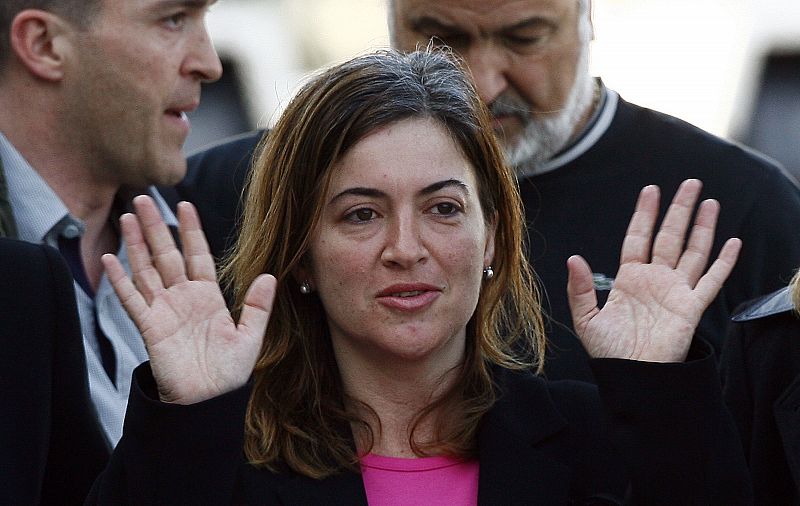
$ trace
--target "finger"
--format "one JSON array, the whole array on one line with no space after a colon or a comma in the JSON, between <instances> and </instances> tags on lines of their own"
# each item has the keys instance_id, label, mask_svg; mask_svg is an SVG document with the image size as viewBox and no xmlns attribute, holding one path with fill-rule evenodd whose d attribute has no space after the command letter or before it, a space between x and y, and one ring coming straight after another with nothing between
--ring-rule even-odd
<instances>
[{"instance_id":1,"label":"finger","mask_svg":"<svg viewBox=\"0 0 800 506\"><path fill-rule=\"evenodd\" d=\"M194 280L201 280L216 281L216 274L214 260L210 253L207 241L203 232L198 214L194 206L188 202L180 202L177 207L179 223L179 232L182 244L188 278Z\"/></svg>"},{"instance_id":2,"label":"finger","mask_svg":"<svg viewBox=\"0 0 800 506\"><path fill-rule=\"evenodd\" d=\"M151 197L144 195L139 195L132 200L145 239L151 253L151 260L160 275L165 287L168 287L186 280L186 273L182 255L175 245L174 239L163 219L155 203Z\"/></svg>"},{"instance_id":3,"label":"finger","mask_svg":"<svg viewBox=\"0 0 800 506\"><path fill-rule=\"evenodd\" d=\"M678 264L677 269L685 274L690 286L694 286L702 275L707 266L710 253L713 244L716 225L720 207L718 202L714 200L706 200L701 203L695 220L686 249L681 256Z\"/></svg>"},{"instance_id":4,"label":"finger","mask_svg":"<svg viewBox=\"0 0 800 506\"><path fill-rule=\"evenodd\" d=\"M126 311L133 321L138 325L146 319L147 314L149 307L143 296L136 288L116 256L112 254L106 254L101 257L101 261L105 269L108 278L114 290Z\"/></svg>"},{"instance_id":5,"label":"finger","mask_svg":"<svg viewBox=\"0 0 800 506\"><path fill-rule=\"evenodd\" d=\"M148 305L152 303L153 298L164 290L161 276L152 264L150 252L142 233L139 221L136 215L126 213L120 217L120 228L126 244L126 249L135 287L140 291Z\"/></svg>"},{"instance_id":6,"label":"finger","mask_svg":"<svg viewBox=\"0 0 800 506\"><path fill-rule=\"evenodd\" d=\"M237 329L254 339L263 339L265 333L275 296L276 280L273 276L266 274L262 274L255 279L247 291L244 301L243 308L241 312Z\"/></svg>"},{"instance_id":7,"label":"finger","mask_svg":"<svg viewBox=\"0 0 800 506\"><path fill-rule=\"evenodd\" d=\"M640 263L650 262L650 248L652 240L652 235L658 213L658 208L660 196L660 189L654 185L649 185L642 189L637 200L636 206L624 238L620 258L620 264L635 262Z\"/></svg>"},{"instance_id":8,"label":"finger","mask_svg":"<svg viewBox=\"0 0 800 506\"><path fill-rule=\"evenodd\" d=\"M731 238L726 241L721 250L719 255L705 274L699 280L694 290L703 305L703 309L709 305L716 296L723 284L730 274L736 262L742 246L742 241L737 238Z\"/></svg>"},{"instance_id":9,"label":"finger","mask_svg":"<svg viewBox=\"0 0 800 506\"><path fill-rule=\"evenodd\" d=\"M588 322L598 311L597 304L597 298L594 286L591 269L585 259L578 255L574 255L567 259L568 278L567 289L568 300L574 327L579 336L583 335L585 327Z\"/></svg>"},{"instance_id":10,"label":"finger","mask_svg":"<svg viewBox=\"0 0 800 506\"><path fill-rule=\"evenodd\" d=\"M703 185L698 179L687 179L681 183L669 207L653 244L652 263L664 265L675 269L684 249L686 233Z\"/></svg>"}]
</instances>

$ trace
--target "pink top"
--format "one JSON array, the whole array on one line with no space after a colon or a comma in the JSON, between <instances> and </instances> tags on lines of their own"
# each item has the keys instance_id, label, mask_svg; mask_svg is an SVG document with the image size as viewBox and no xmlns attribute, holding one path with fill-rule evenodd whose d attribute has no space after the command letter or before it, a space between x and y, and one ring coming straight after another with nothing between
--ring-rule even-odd
<instances>
[{"instance_id":1,"label":"pink top","mask_svg":"<svg viewBox=\"0 0 800 506\"><path fill-rule=\"evenodd\" d=\"M361 458L361 470L369 506L449 506L454 505L477 506L479 467L477 459L465 461L449 457L402 458L390 457L369 454Z\"/></svg>"}]
</instances>

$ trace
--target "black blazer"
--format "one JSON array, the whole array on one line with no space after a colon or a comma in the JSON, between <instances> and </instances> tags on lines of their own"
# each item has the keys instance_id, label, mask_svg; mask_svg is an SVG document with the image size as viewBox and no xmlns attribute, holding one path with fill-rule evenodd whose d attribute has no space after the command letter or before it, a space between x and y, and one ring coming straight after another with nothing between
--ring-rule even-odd
<instances>
[{"instance_id":1,"label":"black blazer","mask_svg":"<svg viewBox=\"0 0 800 506\"><path fill-rule=\"evenodd\" d=\"M789 287L743 305L733 319L734 323L726 340L721 359L725 399L737 423L752 475L756 503L765 505L800 504L800 320L793 309Z\"/></svg>"},{"instance_id":2,"label":"black blazer","mask_svg":"<svg viewBox=\"0 0 800 506\"><path fill-rule=\"evenodd\" d=\"M601 388L573 381L549 382L528 373L495 372L500 398L481 423L478 437L479 471L479 505L644 504L686 505L691 504L751 504L749 477L733 423L723 405L715 363L710 346L702 343L686 364L648 364L617 360L597 360L592 365ZM136 370L123 437L112 456L111 463L94 487L87 504L300 505L367 505L360 474L346 473L318 481L289 472L279 474L257 469L244 462L242 452L244 414L251 391L246 387L192 406L160 404L148 363Z\"/></svg>"},{"instance_id":3,"label":"black blazer","mask_svg":"<svg viewBox=\"0 0 800 506\"><path fill-rule=\"evenodd\" d=\"M108 460L110 450L98 422L89 395L83 343L70 272L58 252L51 248L8 239L0 239L0 504L17 505L51 504L56 505L81 504L93 481Z\"/></svg>"}]
</instances>

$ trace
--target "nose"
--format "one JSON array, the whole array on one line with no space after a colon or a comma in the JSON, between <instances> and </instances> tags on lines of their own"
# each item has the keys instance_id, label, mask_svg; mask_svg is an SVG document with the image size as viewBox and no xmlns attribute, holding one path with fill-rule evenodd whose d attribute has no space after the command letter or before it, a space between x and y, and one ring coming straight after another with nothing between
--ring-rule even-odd
<instances>
[{"instance_id":1,"label":"nose","mask_svg":"<svg viewBox=\"0 0 800 506\"><path fill-rule=\"evenodd\" d=\"M386 231L385 245L381 253L381 261L388 267L408 269L420 262L424 262L428 255L422 236L418 221L411 215L394 217Z\"/></svg>"},{"instance_id":2,"label":"nose","mask_svg":"<svg viewBox=\"0 0 800 506\"><path fill-rule=\"evenodd\" d=\"M206 27L203 23L199 28L197 40L194 44L192 44L183 65L183 74L190 75L203 82L212 82L218 80L222 74L222 65L220 60L212 43L211 38Z\"/></svg>"},{"instance_id":3,"label":"nose","mask_svg":"<svg viewBox=\"0 0 800 506\"><path fill-rule=\"evenodd\" d=\"M464 56L471 73L479 95L484 103L491 104L508 86L507 72L508 64L500 49L489 43L473 46Z\"/></svg>"}]
</instances>

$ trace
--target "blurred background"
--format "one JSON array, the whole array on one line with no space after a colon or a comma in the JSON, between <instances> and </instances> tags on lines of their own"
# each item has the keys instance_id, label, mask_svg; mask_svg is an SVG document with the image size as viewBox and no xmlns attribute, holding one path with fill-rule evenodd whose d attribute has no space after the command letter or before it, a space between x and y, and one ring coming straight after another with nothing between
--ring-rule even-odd
<instances>
[{"instance_id":1,"label":"blurred background","mask_svg":"<svg viewBox=\"0 0 800 506\"><path fill-rule=\"evenodd\" d=\"M723 137L745 143L781 161L795 176L800 177L800 0L593 0L595 36L592 48L591 70L629 101L672 114ZM187 153L236 133L270 126L304 77L315 70L371 50L388 46L385 0L221 0L212 6L207 22L224 67L224 77L218 82L204 87L201 107L192 114L193 128L185 148Z\"/></svg>"}]
</instances>

